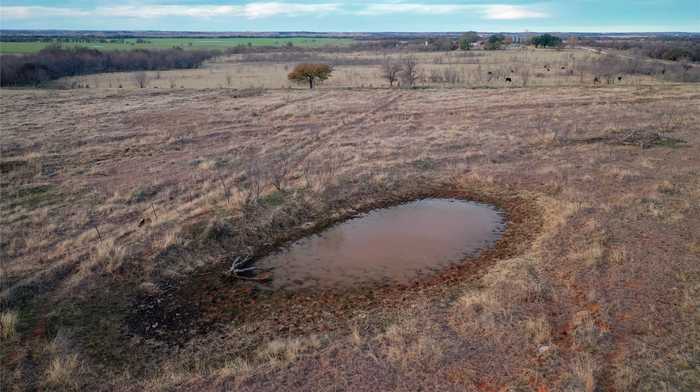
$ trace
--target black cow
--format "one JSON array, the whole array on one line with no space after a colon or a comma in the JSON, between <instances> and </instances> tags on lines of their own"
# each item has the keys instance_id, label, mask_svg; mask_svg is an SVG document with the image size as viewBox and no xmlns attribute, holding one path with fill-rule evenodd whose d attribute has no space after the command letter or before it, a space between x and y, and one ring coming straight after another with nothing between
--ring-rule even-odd
<instances>
[{"instance_id":1,"label":"black cow","mask_svg":"<svg viewBox=\"0 0 700 392\"><path fill-rule=\"evenodd\" d=\"M506 77L505 80L505 82L509 83L512 82L512 78L508 77Z\"/></svg>"}]
</instances>

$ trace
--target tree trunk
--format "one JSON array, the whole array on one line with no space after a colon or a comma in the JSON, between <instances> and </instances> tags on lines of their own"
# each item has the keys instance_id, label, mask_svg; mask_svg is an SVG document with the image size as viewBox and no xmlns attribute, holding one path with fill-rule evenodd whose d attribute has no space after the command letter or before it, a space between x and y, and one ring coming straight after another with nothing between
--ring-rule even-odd
<instances>
[{"instance_id":1,"label":"tree trunk","mask_svg":"<svg viewBox=\"0 0 700 392\"><path fill-rule=\"evenodd\" d=\"M313 78L309 78L309 83L310 89L313 89Z\"/></svg>"}]
</instances>

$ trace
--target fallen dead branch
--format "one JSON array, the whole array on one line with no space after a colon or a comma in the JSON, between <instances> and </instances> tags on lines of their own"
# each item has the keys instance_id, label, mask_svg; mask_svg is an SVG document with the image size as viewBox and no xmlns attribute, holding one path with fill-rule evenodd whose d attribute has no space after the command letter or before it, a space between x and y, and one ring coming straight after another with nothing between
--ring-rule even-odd
<instances>
[{"instance_id":1,"label":"fallen dead branch","mask_svg":"<svg viewBox=\"0 0 700 392\"><path fill-rule=\"evenodd\" d=\"M254 272L258 270L258 268L254 266L250 266L249 264L253 258L250 256L237 256L233 261L230 268L227 272L228 275L237 279L255 281L264 281L269 280L269 276L264 276L258 277L252 276L245 276L245 274L249 274Z\"/></svg>"}]
</instances>

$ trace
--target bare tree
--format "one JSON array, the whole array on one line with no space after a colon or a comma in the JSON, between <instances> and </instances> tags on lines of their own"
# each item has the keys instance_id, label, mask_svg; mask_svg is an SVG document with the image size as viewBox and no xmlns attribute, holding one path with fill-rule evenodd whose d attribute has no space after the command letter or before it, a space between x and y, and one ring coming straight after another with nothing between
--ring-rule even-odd
<instances>
[{"instance_id":1,"label":"bare tree","mask_svg":"<svg viewBox=\"0 0 700 392\"><path fill-rule=\"evenodd\" d=\"M393 83L398 81L402 68L401 64L397 61L386 56L385 55L382 65L382 77L390 83L390 87L393 87Z\"/></svg>"},{"instance_id":2,"label":"bare tree","mask_svg":"<svg viewBox=\"0 0 700 392\"><path fill-rule=\"evenodd\" d=\"M147 87L149 80L148 76L146 72L140 71L139 72L135 72L132 77L138 88L143 88Z\"/></svg>"},{"instance_id":3,"label":"bare tree","mask_svg":"<svg viewBox=\"0 0 700 392\"><path fill-rule=\"evenodd\" d=\"M418 64L416 59L412 57L407 57L401 60L402 66L401 79L406 87L413 87L418 79Z\"/></svg>"}]
</instances>

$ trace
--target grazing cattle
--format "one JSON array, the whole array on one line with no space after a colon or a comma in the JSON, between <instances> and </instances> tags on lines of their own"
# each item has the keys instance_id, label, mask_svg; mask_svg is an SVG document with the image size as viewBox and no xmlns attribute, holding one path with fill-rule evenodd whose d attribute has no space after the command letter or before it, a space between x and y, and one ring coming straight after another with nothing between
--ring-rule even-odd
<instances>
[{"instance_id":1,"label":"grazing cattle","mask_svg":"<svg viewBox=\"0 0 700 392\"><path fill-rule=\"evenodd\" d=\"M661 74L665 74L666 73L666 69L662 69Z\"/></svg>"},{"instance_id":2,"label":"grazing cattle","mask_svg":"<svg viewBox=\"0 0 700 392\"><path fill-rule=\"evenodd\" d=\"M620 81L622 81L622 77L620 76L618 76L617 80Z\"/></svg>"},{"instance_id":3,"label":"grazing cattle","mask_svg":"<svg viewBox=\"0 0 700 392\"><path fill-rule=\"evenodd\" d=\"M512 82L512 78L508 77L506 77L505 80L505 82L509 83Z\"/></svg>"},{"instance_id":4,"label":"grazing cattle","mask_svg":"<svg viewBox=\"0 0 700 392\"><path fill-rule=\"evenodd\" d=\"M516 72L512 69L509 71L512 73Z\"/></svg>"},{"instance_id":5,"label":"grazing cattle","mask_svg":"<svg viewBox=\"0 0 700 392\"><path fill-rule=\"evenodd\" d=\"M599 78L597 77L595 77L593 81L594 84L599 84L601 83Z\"/></svg>"},{"instance_id":6,"label":"grazing cattle","mask_svg":"<svg viewBox=\"0 0 700 392\"><path fill-rule=\"evenodd\" d=\"M562 65L561 70L565 70L566 68L567 67L563 66Z\"/></svg>"}]
</instances>

